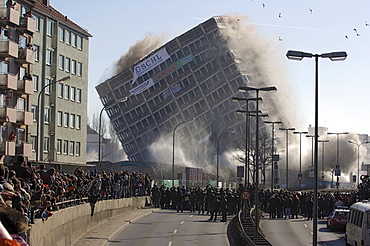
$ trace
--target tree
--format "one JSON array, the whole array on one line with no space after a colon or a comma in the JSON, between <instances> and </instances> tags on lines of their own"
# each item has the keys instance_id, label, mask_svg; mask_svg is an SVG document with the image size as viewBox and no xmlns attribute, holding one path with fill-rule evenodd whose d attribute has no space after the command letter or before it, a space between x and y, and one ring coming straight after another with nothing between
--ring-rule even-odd
<instances>
[{"instance_id":1,"label":"tree","mask_svg":"<svg viewBox=\"0 0 370 246\"><path fill-rule=\"evenodd\" d=\"M271 164L271 142L267 136L263 135L259 140L259 169L262 176L263 184L265 186L266 178L266 171L267 167ZM252 178L252 180L256 180L254 176L256 164L256 153L255 149L256 147L255 136L249 136L249 154L247 158L249 158L249 174ZM246 162L245 158L246 148L246 143L245 138L236 143L236 152L234 156L235 159L240 162L244 165Z\"/></svg>"}]
</instances>

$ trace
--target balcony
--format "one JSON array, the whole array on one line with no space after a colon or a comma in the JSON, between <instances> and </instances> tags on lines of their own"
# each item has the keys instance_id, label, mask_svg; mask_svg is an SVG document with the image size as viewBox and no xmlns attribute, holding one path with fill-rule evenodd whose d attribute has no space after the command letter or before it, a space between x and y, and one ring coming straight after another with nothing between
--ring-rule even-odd
<instances>
[{"instance_id":1,"label":"balcony","mask_svg":"<svg viewBox=\"0 0 370 246\"><path fill-rule=\"evenodd\" d=\"M0 7L0 23L4 24L8 24L14 27L19 25L20 15L19 11L15 9L11 8L2 7L1 9Z\"/></svg>"},{"instance_id":2,"label":"balcony","mask_svg":"<svg viewBox=\"0 0 370 246\"><path fill-rule=\"evenodd\" d=\"M36 32L36 20L32 17L20 17L19 27L18 25L17 29L21 32L24 32L31 35Z\"/></svg>"},{"instance_id":3,"label":"balcony","mask_svg":"<svg viewBox=\"0 0 370 246\"><path fill-rule=\"evenodd\" d=\"M0 74L0 89L5 90L17 90L17 80L18 80L16 75L12 74Z\"/></svg>"},{"instance_id":4,"label":"balcony","mask_svg":"<svg viewBox=\"0 0 370 246\"><path fill-rule=\"evenodd\" d=\"M18 58L18 44L15 42L11 40L1 40L0 43L0 57L9 57Z\"/></svg>"},{"instance_id":5,"label":"balcony","mask_svg":"<svg viewBox=\"0 0 370 246\"><path fill-rule=\"evenodd\" d=\"M15 142L5 141L4 142L0 142L0 153L8 156L15 156L16 151L16 147L14 146L16 146Z\"/></svg>"},{"instance_id":6,"label":"balcony","mask_svg":"<svg viewBox=\"0 0 370 246\"><path fill-rule=\"evenodd\" d=\"M32 144L29 144L21 140L15 144L15 154L18 155L22 154L27 157L31 157L32 155Z\"/></svg>"},{"instance_id":7,"label":"balcony","mask_svg":"<svg viewBox=\"0 0 370 246\"><path fill-rule=\"evenodd\" d=\"M28 48L22 48L20 47L18 51L18 58L15 59L16 62L23 64L34 64L34 54L33 50L32 50Z\"/></svg>"},{"instance_id":8,"label":"balcony","mask_svg":"<svg viewBox=\"0 0 370 246\"><path fill-rule=\"evenodd\" d=\"M1 106L0 109L0 122L7 122L16 123L16 118L17 114L16 109L3 106Z\"/></svg>"},{"instance_id":9,"label":"balcony","mask_svg":"<svg viewBox=\"0 0 370 246\"><path fill-rule=\"evenodd\" d=\"M17 80L17 88L15 92L14 90L14 93L19 94L24 94L33 95L34 93L34 82L31 80L23 79L25 80Z\"/></svg>"},{"instance_id":10,"label":"balcony","mask_svg":"<svg viewBox=\"0 0 370 246\"><path fill-rule=\"evenodd\" d=\"M33 112L29 112L25 111L21 110L23 111L17 111L16 114L16 122L21 125L25 125L29 126L33 125Z\"/></svg>"}]
</instances>

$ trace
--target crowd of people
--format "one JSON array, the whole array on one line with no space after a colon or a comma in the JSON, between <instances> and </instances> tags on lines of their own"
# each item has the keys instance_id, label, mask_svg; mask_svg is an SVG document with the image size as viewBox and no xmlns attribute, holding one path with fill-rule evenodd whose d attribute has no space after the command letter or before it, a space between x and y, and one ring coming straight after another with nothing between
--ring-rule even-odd
<instances>
[{"instance_id":1,"label":"crowd of people","mask_svg":"<svg viewBox=\"0 0 370 246\"><path fill-rule=\"evenodd\" d=\"M64 172L59 172L53 167L47 168L42 163L37 167L33 166L23 155L18 155L14 163L8 166L0 165L0 221L13 237L22 245L27 245L27 239L26 232L36 219L46 220L65 203L72 200L77 204L85 202L90 202L91 208L91 216L93 216L95 203L100 200L107 199L116 199L137 196L146 196L150 195L152 179L146 174L135 172L130 173L126 171L98 172L95 170L87 171L78 166L72 175Z\"/></svg>"}]
</instances>

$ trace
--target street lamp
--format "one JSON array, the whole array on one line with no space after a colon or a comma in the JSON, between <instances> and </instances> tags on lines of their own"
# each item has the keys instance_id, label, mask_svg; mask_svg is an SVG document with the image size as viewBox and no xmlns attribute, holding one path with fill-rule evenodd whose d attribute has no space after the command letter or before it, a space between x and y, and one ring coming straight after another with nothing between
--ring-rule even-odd
<instances>
[{"instance_id":1,"label":"street lamp","mask_svg":"<svg viewBox=\"0 0 370 246\"><path fill-rule=\"evenodd\" d=\"M229 132L225 132L223 133L218 137L217 142L217 156L216 161L217 159L216 172L216 184L218 188L219 180L219 154L220 156L219 144L220 138L224 135L228 134ZM230 132L231 134L236 132L233 131L231 132Z\"/></svg>"},{"instance_id":2,"label":"street lamp","mask_svg":"<svg viewBox=\"0 0 370 246\"><path fill-rule=\"evenodd\" d=\"M233 96L232 101L236 102L245 101L246 103L246 111L241 110L237 110L238 115L239 114L246 113L246 121L245 130L246 134L245 151L245 160L244 179L244 187L245 191L247 189L247 185L249 182L249 117L248 117L250 112L249 109L248 103L251 101L262 101L262 98L246 98L234 97Z\"/></svg>"},{"instance_id":3,"label":"street lamp","mask_svg":"<svg viewBox=\"0 0 370 246\"><path fill-rule=\"evenodd\" d=\"M321 175L322 179L322 182L324 182L324 172L325 156L324 158L325 152L325 143L329 142L329 140L319 140L317 141L322 143L322 177Z\"/></svg>"},{"instance_id":4,"label":"street lamp","mask_svg":"<svg viewBox=\"0 0 370 246\"><path fill-rule=\"evenodd\" d=\"M172 135L173 139L172 144L173 142L172 149L172 187L175 187L174 183L175 181L175 132L177 128L181 125L189 122L194 120L194 117L193 119L184 121L179 123L174 127Z\"/></svg>"},{"instance_id":5,"label":"street lamp","mask_svg":"<svg viewBox=\"0 0 370 246\"><path fill-rule=\"evenodd\" d=\"M286 188L288 191L289 176L288 178L289 174L288 176L289 171L288 166L289 168L289 164L288 157L289 159L288 142L288 131L293 131L296 129L294 128L279 128L279 130L286 131Z\"/></svg>"},{"instance_id":6,"label":"street lamp","mask_svg":"<svg viewBox=\"0 0 370 246\"><path fill-rule=\"evenodd\" d=\"M340 170L339 151L339 135L344 135L349 134L348 132L336 133L329 132L326 134L331 135L337 135L337 158L336 158L337 160L335 168L336 173L335 174L337 177L337 182L336 185L338 190L339 186L339 182Z\"/></svg>"},{"instance_id":7,"label":"street lamp","mask_svg":"<svg viewBox=\"0 0 370 246\"><path fill-rule=\"evenodd\" d=\"M299 186L301 189L302 177L303 179L302 170L302 160L301 155L302 157L301 152L302 152L301 150L301 146L302 134L308 134L308 132L302 132L304 131L298 132L300 131L296 131L292 133L295 134L299 134L300 140L300 149L299 153L300 157L299 170L298 178L299 182Z\"/></svg>"},{"instance_id":8,"label":"street lamp","mask_svg":"<svg viewBox=\"0 0 370 246\"><path fill-rule=\"evenodd\" d=\"M366 141L362 143L357 143L351 140L348 140L349 143L354 144L357 146L357 163L358 161L357 166L357 177L356 182L357 180L357 185L359 185L359 177L360 179L359 174L360 166L359 161L360 163L359 158L359 149L361 145L365 144L370 143L370 141Z\"/></svg>"},{"instance_id":9,"label":"street lamp","mask_svg":"<svg viewBox=\"0 0 370 246\"><path fill-rule=\"evenodd\" d=\"M314 198L313 233L313 245L317 245L317 217L318 209L317 211L318 201L318 184L317 186L318 180L318 126L318 85L318 57L324 58L328 58L332 61L338 61L345 60L347 56L347 53L343 51L319 54L315 54L299 51L289 50L286 55L288 59L296 60L300 61L304 58L310 58L315 57L315 135L315 145L314 168Z\"/></svg>"},{"instance_id":10,"label":"street lamp","mask_svg":"<svg viewBox=\"0 0 370 246\"><path fill-rule=\"evenodd\" d=\"M38 95L37 108L36 116L37 116L36 138L36 144L35 148L36 152L36 159L35 157L36 166L38 166L39 160L39 146L41 145L40 140L40 131L42 119L41 115L40 106L41 96L45 90L45 89L51 85L71 79L71 76L67 76L60 79L47 84L42 87Z\"/></svg>"},{"instance_id":11,"label":"street lamp","mask_svg":"<svg viewBox=\"0 0 370 246\"><path fill-rule=\"evenodd\" d=\"M105 108L106 110L106 107L110 106L114 103L118 103L122 102L127 101L127 99L129 98L125 97L120 100L114 101L106 105L104 105L99 114L99 118L98 133L99 137L98 144L98 157L99 171L100 173L102 168L101 155L101 140L102 136L101 129L102 113Z\"/></svg>"},{"instance_id":12,"label":"street lamp","mask_svg":"<svg viewBox=\"0 0 370 246\"><path fill-rule=\"evenodd\" d=\"M259 104L257 99L256 104L256 147L255 154L256 152L255 165L255 225L254 236L257 237L258 233L259 216L258 212L259 198L259 172L258 170L259 166L258 161L259 163ZM239 87L239 91L241 92L254 91L256 92L256 98L260 97L259 96L259 92L262 91L275 91L278 89L274 86L270 86L268 87L262 87L258 88L254 87Z\"/></svg>"},{"instance_id":13,"label":"street lamp","mask_svg":"<svg viewBox=\"0 0 370 246\"><path fill-rule=\"evenodd\" d=\"M265 124L272 124L272 135L271 152L271 191L275 190L274 189L274 162L273 158L275 154L274 147L274 140L275 142L274 136L275 128L275 124L282 124L282 122L280 121L264 121Z\"/></svg>"}]
</instances>

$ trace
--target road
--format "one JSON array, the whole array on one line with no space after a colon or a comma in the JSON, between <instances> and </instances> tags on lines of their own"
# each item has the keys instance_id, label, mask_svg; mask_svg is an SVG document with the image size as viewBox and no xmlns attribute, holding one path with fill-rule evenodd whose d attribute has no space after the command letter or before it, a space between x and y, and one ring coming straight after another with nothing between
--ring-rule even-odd
<instances>
[{"instance_id":1,"label":"road","mask_svg":"<svg viewBox=\"0 0 370 246\"><path fill-rule=\"evenodd\" d=\"M109 240L109 246L125 245L136 246L134 245L143 246L147 245L168 246L209 245L215 246L216 245L229 245L227 237L227 227L228 223L221 222L219 216L216 222L208 221L210 215L200 215L187 211L183 213L178 213L173 210L162 209L155 211L140 219L131 223ZM229 216L229 222L232 216Z\"/></svg>"},{"instance_id":2,"label":"road","mask_svg":"<svg viewBox=\"0 0 370 246\"><path fill-rule=\"evenodd\" d=\"M275 246L298 245L302 246L305 245L312 245L313 229L312 231L313 225L312 220L308 221L302 218L285 220L283 219L269 219L267 213L267 219L266 217L261 220L261 227L266 238L271 244ZM324 220L318 220L318 230L317 239L318 245L333 246L341 246L345 245L344 238L344 231L331 231L326 228L326 219Z\"/></svg>"}]
</instances>

